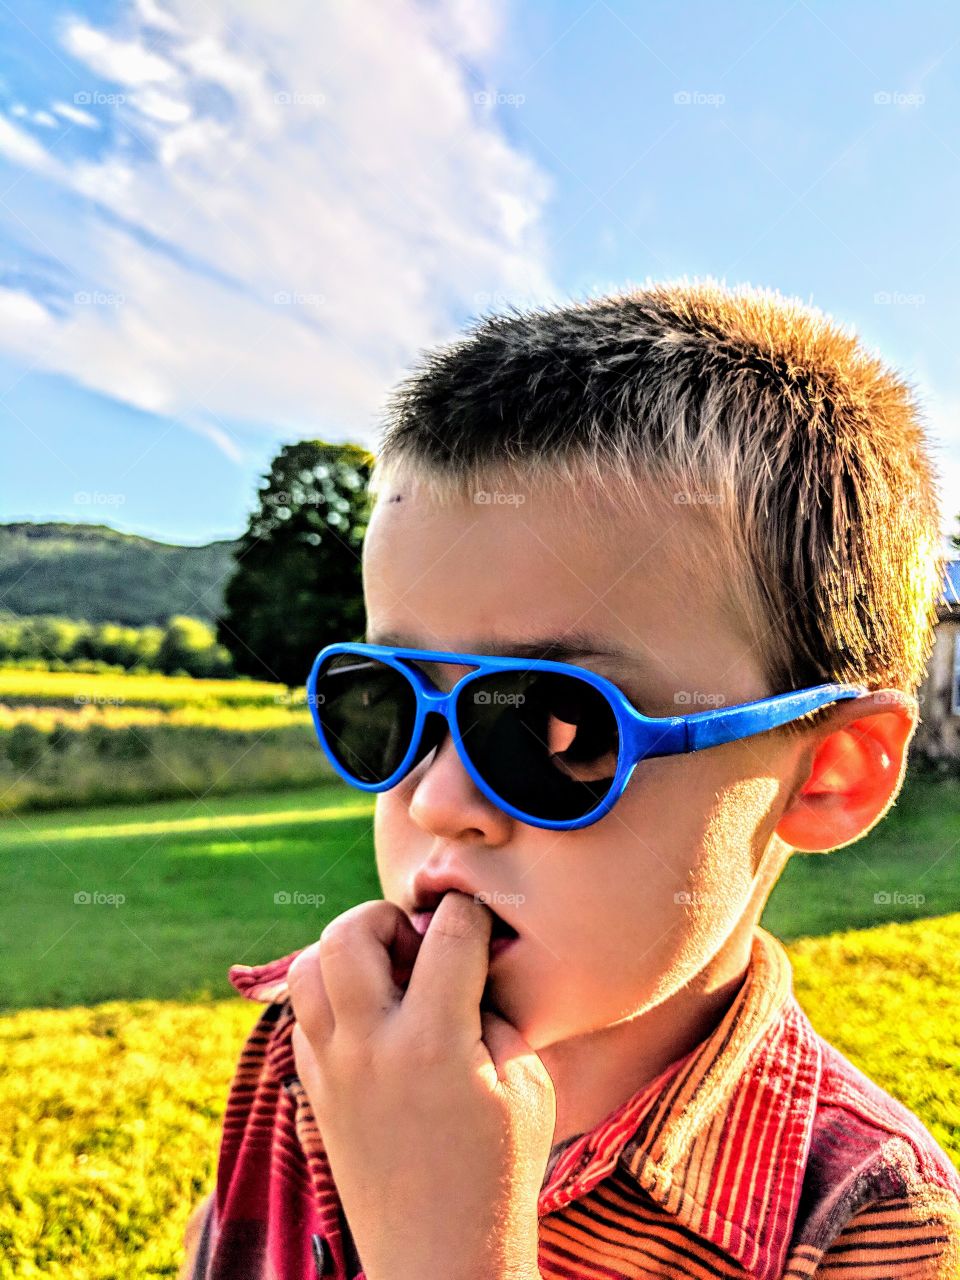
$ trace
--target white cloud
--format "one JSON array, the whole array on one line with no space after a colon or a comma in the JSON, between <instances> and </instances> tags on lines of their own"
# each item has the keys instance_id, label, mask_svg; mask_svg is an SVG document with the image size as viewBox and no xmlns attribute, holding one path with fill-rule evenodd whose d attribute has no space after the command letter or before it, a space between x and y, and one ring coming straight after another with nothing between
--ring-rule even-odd
<instances>
[{"instance_id":1,"label":"white cloud","mask_svg":"<svg viewBox=\"0 0 960 1280\"><path fill-rule=\"evenodd\" d=\"M11 122L0 116L0 153L16 165L53 177L60 177L63 169L44 146Z\"/></svg>"},{"instance_id":2,"label":"white cloud","mask_svg":"<svg viewBox=\"0 0 960 1280\"><path fill-rule=\"evenodd\" d=\"M542 173L498 129L497 116L479 113L463 59L490 50L501 19L496 4L469 0L429 9L410 2L383 7L372 24L361 8L292 0L282 5L222 0L200 6L140 0L119 36L72 19L63 29L64 45L93 71L125 86L124 101L111 109L119 129L138 145L65 167L15 126L0 121L0 149L61 183L81 201L70 226L54 212L38 214L33 233L89 289L123 301L77 306L43 321L51 339L39 362L100 391L175 417L235 452L224 419L268 426L271 435L330 434L372 441L374 421L386 391L420 347L452 337L454 313L480 311L487 296L541 301L552 292L540 229L549 187ZM164 27L163 54L150 47L148 28ZM96 206L115 215L105 223ZM22 346L7 330L7 346Z\"/></svg>"},{"instance_id":3,"label":"white cloud","mask_svg":"<svg viewBox=\"0 0 960 1280\"><path fill-rule=\"evenodd\" d=\"M75 106L62 102L54 102L52 106L52 111L75 124L91 129L99 129L100 125L98 120L90 114Z\"/></svg>"},{"instance_id":4,"label":"white cloud","mask_svg":"<svg viewBox=\"0 0 960 1280\"><path fill-rule=\"evenodd\" d=\"M19 291L0 286L0 335L9 336L11 341L26 348L39 336L49 335L52 330L49 315L44 307L32 297Z\"/></svg>"},{"instance_id":5,"label":"white cloud","mask_svg":"<svg viewBox=\"0 0 960 1280\"><path fill-rule=\"evenodd\" d=\"M135 7L144 23L161 31L179 31L181 28L175 17L154 0L135 0Z\"/></svg>"},{"instance_id":6,"label":"white cloud","mask_svg":"<svg viewBox=\"0 0 960 1280\"><path fill-rule=\"evenodd\" d=\"M67 51L105 79L127 85L166 81L175 77L177 71L169 62L148 48L145 42L137 39L124 41L113 37L79 19L70 19L65 25L62 40Z\"/></svg>"},{"instance_id":7,"label":"white cloud","mask_svg":"<svg viewBox=\"0 0 960 1280\"><path fill-rule=\"evenodd\" d=\"M146 87L129 96L131 103L142 113L163 124L182 124L191 117L191 109L189 103L174 96L158 91L151 87Z\"/></svg>"}]
</instances>

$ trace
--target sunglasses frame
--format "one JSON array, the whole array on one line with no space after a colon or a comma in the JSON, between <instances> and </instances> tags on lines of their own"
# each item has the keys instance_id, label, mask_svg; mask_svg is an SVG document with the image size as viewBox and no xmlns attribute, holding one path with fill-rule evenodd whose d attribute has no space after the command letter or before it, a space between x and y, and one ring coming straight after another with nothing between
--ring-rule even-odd
<instances>
[{"instance_id":1,"label":"sunglasses frame","mask_svg":"<svg viewBox=\"0 0 960 1280\"><path fill-rule=\"evenodd\" d=\"M316 656L306 683L307 698L318 740L337 773L351 786L372 793L386 792L403 780L416 758L428 713L438 713L445 719L460 760L474 784L494 806L520 822L545 829L561 831L586 828L606 816L622 796L637 764L643 759L693 752L754 736L794 720L829 703L869 693L861 685L829 683L732 706L669 717L649 717L640 712L610 679L572 663L543 659L485 655L370 644L363 642L335 642L324 647ZM538 818L519 810L497 794L480 776L463 745L456 714L456 700L468 683L492 672L517 670L554 672L582 680L604 695L614 712L620 737L616 772L606 797L592 810L581 818L554 820ZM316 688L319 669L325 660L341 653L374 658L397 670L413 687L416 698L416 713L410 744L398 768L384 782L364 783L353 777L341 765L330 748L319 714ZM476 667L443 693L411 661L448 663Z\"/></svg>"}]
</instances>

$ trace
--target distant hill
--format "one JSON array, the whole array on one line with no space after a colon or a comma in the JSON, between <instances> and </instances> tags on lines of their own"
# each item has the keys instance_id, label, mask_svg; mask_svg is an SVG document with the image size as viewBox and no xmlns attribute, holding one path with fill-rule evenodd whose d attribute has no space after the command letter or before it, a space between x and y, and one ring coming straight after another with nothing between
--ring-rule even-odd
<instances>
[{"instance_id":1,"label":"distant hill","mask_svg":"<svg viewBox=\"0 0 960 1280\"><path fill-rule=\"evenodd\" d=\"M220 609L224 585L233 572L234 541L219 541L198 547L178 546L116 531L105 525L24 522L0 524L0 610L20 615L50 614L96 622L111 621L134 626L163 623L170 614L185 614L212 621Z\"/></svg>"}]
</instances>

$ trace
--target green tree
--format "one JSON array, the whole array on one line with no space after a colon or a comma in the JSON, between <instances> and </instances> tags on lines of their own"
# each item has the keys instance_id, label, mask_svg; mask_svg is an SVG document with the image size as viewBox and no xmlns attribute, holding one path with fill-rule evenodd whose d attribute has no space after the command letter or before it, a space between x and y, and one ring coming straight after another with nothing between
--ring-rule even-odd
<instances>
[{"instance_id":1,"label":"green tree","mask_svg":"<svg viewBox=\"0 0 960 1280\"><path fill-rule=\"evenodd\" d=\"M169 618L156 657L156 663L159 669L168 675L182 671L197 678L214 678L232 674L230 656L225 647L215 643L212 629L203 620L183 615L174 615Z\"/></svg>"},{"instance_id":2,"label":"green tree","mask_svg":"<svg viewBox=\"0 0 960 1280\"><path fill-rule=\"evenodd\" d=\"M237 672L296 686L304 683L316 653L328 642L361 639L365 628L361 570L361 549L371 507L367 487L374 457L360 446L311 440L284 446L273 461L259 493L259 501L236 553L236 568L224 591L224 611L217 621L217 639L231 652Z\"/></svg>"}]
</instances>

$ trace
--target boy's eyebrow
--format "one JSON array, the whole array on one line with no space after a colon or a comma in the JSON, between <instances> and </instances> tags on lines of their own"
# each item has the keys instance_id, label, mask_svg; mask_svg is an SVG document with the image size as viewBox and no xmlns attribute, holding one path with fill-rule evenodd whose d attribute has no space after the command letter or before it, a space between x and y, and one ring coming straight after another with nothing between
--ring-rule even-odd
<instances>
[{"instance_id":1,"label":"boy's eyebrow","mask_svg":"<svg viewBox=\"0 0 960 1280\"><path fill-rule=\"evenodd\" d=\"M532 640L479 641L471 647L460 652L488 655L539 658L551 658L558 661L587 657L607 657L635 667L640 660L631 653L609 647L600 636L581 631L568 631L563 636L555 637L548 636ZM424 648L398 632L386 631L372 637L367 635L365 642L396 647Z\"/></svg>"}]
</instances>

